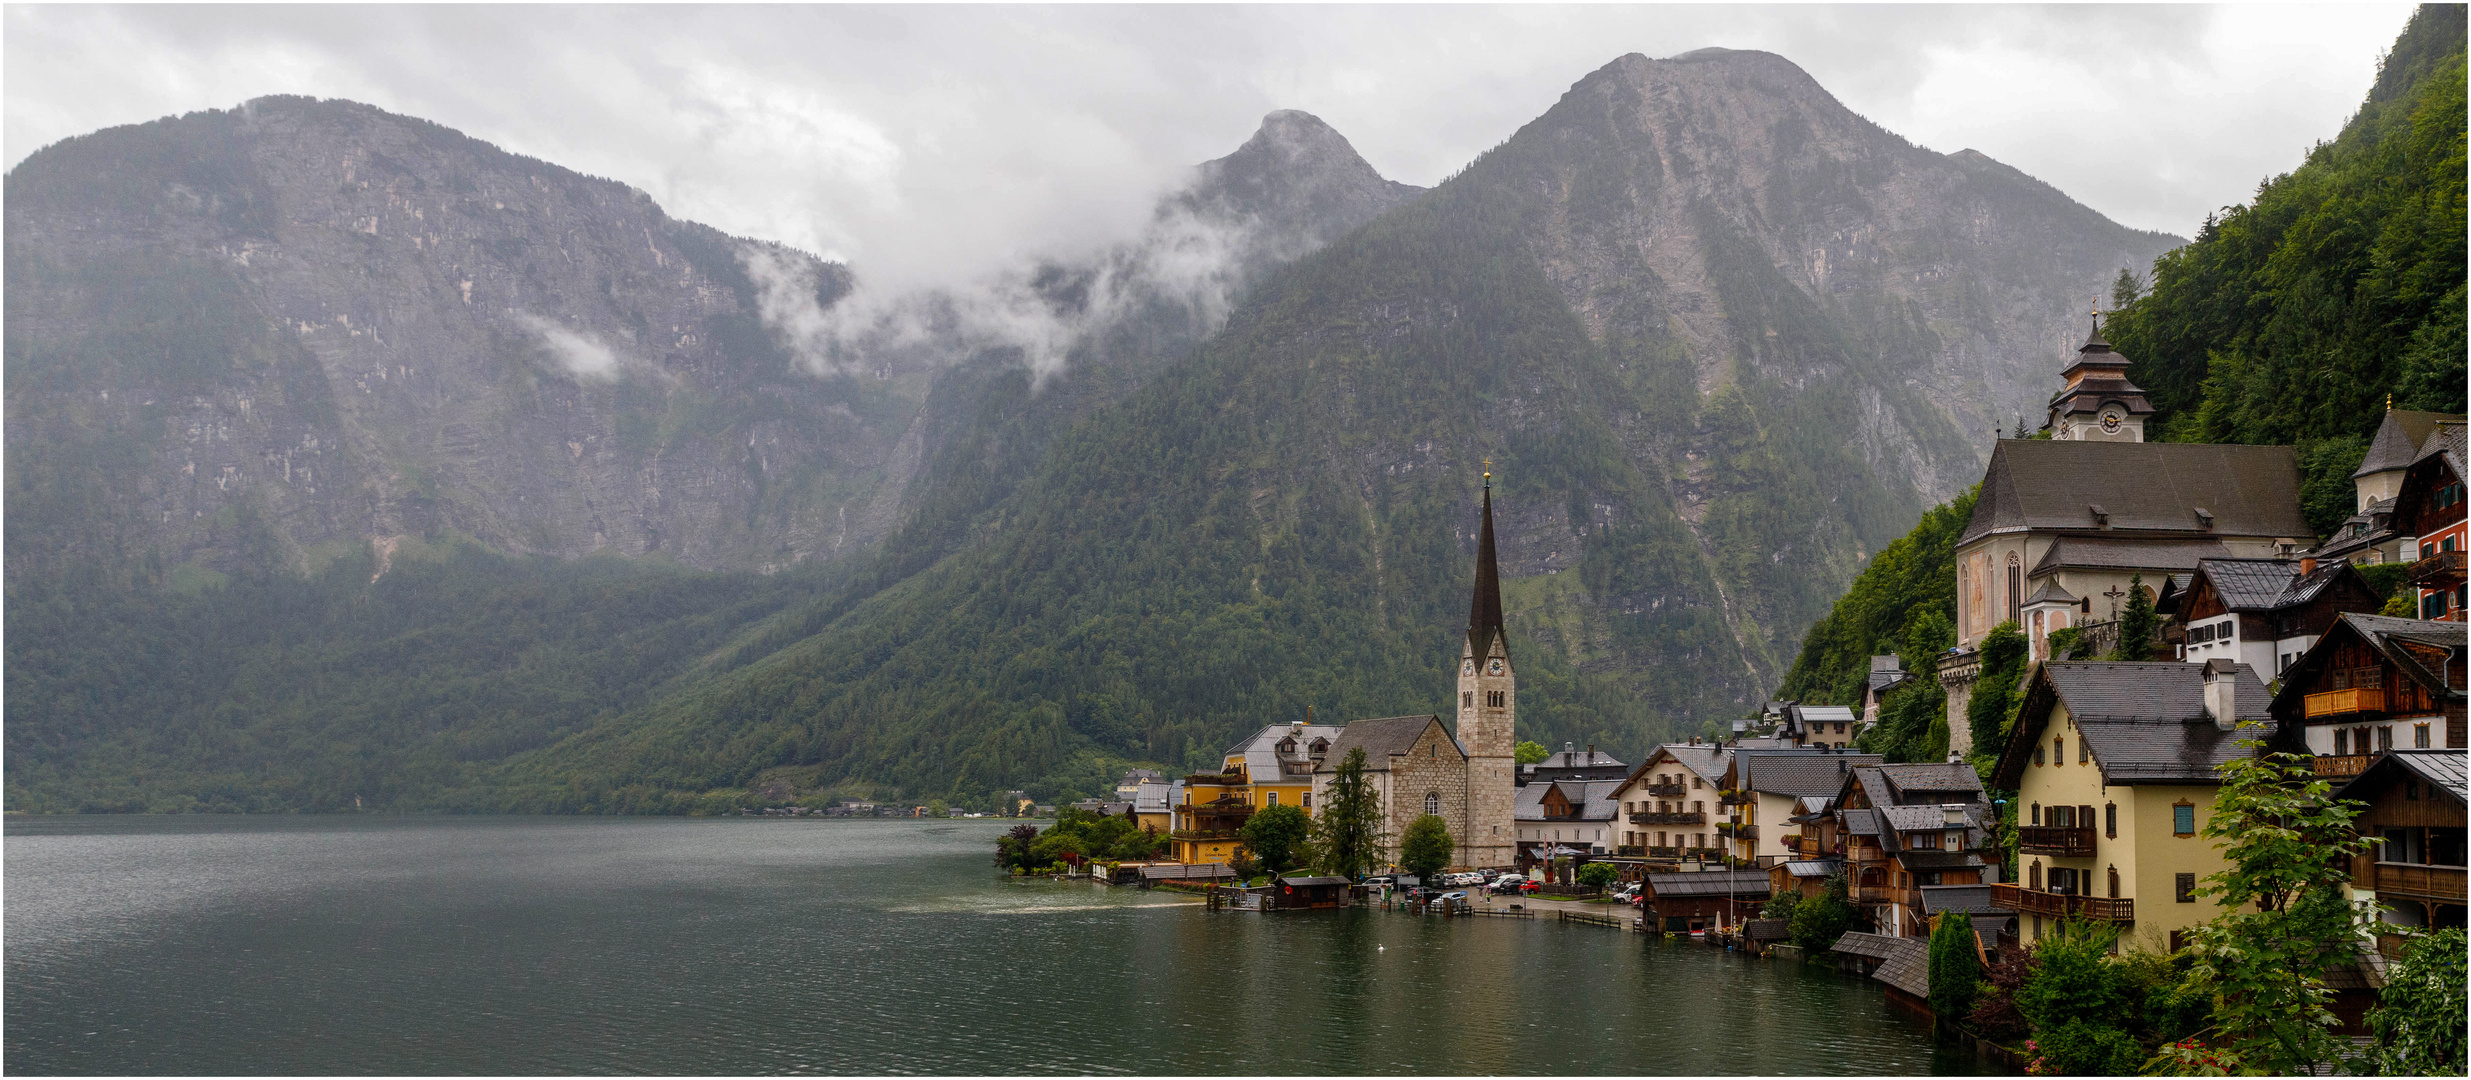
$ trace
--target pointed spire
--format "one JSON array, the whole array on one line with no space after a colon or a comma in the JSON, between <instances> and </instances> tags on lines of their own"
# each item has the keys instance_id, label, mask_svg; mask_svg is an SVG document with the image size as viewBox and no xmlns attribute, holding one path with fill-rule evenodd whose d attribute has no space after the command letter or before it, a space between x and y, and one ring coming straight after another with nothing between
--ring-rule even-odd
<instances>
[{"instance_id":1,"label":"pointed spire","mask_svg":"<svg viewBox=\"0 0 2471 1080\"><path fill-rule=\"evenodd\" d=\"M1503 635L1503 620L1497 564L1493 517L1490 498L1489 458L1486 465L1482 518L1475 580L1468 627L1469 644L1474 657L1480 659L1488 655L1494 640Z\"/></svg>"}]
</instances>

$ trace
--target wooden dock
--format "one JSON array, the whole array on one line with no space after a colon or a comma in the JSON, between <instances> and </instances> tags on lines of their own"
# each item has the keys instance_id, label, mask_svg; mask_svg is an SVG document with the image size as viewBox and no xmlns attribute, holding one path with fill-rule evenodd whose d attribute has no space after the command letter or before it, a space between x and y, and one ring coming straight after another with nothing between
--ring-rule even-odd
<instances>
[{"instance_id":1,"label":"wooden dock","mask_svg":"<svg viewBox=\"0 0 2471 1080\"><path fill-rule=\"evenodd\" d=\"M1634 929L1635 919L1621 915L1563 910L1557 912L1560 922L1573 922L1625 930Z\"/></svg>"}]
</instances>

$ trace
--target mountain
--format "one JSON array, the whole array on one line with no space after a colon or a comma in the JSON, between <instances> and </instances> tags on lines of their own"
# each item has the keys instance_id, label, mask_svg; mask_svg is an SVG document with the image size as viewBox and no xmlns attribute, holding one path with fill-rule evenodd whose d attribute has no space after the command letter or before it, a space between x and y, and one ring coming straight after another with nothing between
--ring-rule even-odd
<instances>
[{"instance_id":1,"label":"mountain","mask_svg":"<svg viewBox=\"0 0 2471 1080\"><path fill-rule=\"evenodd\" d=\"M2384 58L2370 96L2334 139L2317 145L2297 170L2265 181L2253 201L2217 214L2195 240L2162 256L2151 267L2152 292L2133 296L2139 275L2129 274L2104 333L2132 361L2131 376L2160 410L2147 426L2149 436L2176 441L2299 444L2305 510L2324 534L2357 510L2352 479L2389 399L2400 408L2459 409L2465 397L2465 8L2454 4L2420 8ZM1953 549L1973 503L1971 492L1931 512L1868 567L1809 633L1779 695L1813 702L1857 702L1872 654L1892 648L1911 671L1955 641L1956 583ZM1888 752L1918 744L1933 709L1908 708L1903 727L1886 723L1868 748ZM1899 693L1891 702L1936 694L1928 688Z\"/></svg>"},{"instance_id":2,"label":"mountain","mask_svg":"<svg viewBox=\"0 0 2471 1080\"><path fill-rule=\"evenodd\" d=\"M1633 746L1736 716L1783 671L1777 660L1863 558L1979 463L1964 426L1994 413L2017 370L2044 369L2033 340L2061 341L2091 291L2174 241L2124 229L1980 155L1936 155L1856 118L1780 57L1711 50L1663 62L1628 56L1586 78L1553 109L1457 176L1262 280L1219 335L1058 436L1016 492L980 517L969 542L766 657L510 766L499 795L515 806L600 783L610 804L770 782L825 785L871 780L968 799L1037 778L1094 774L1102 760L1201 761L1265 718L1394 714L1442 707L1474 538L1477 472L1493 459L1507 603L1522 657L1522 736Z\"/></svg>"},{"instance_id":3,"label":"mountain","mask_svg":"<svg viewBox=\"0 0 2471 1080\"><path fill-rule=\"evenodd\" d=\"M1728 719L1764 696L1794 641L1868 555L1979 469L1981 434L2037 394L2093 291L2177 242L2124 228L1980 154L1925 151L1854 115L1782 57L1707 49L1667 60L1620 57L1470 167L1427 193L1384 181L1317 120L1285 112L1163 204L1142 239L1084 262L1033 268L1016 285L1061 332L1058 357L957 333L945 354L836 354L817 378L780 307L843 305L856 272L714 237L700 262L640 209L647 245L598 247L679 276L715 352L700 366L639 358L590 281L559 279L554 324L468 314L455 291L354 291L356 279L413 280L498 251L491 236L372 254L335 148L270 144L241 110L104 133L43 151L9 176L10 279L43 282L32 330L9 325L10 419L38 418L52 446L13 461L8 500L44 530L43 566L151 549L210 618L155 621L12 562L11 599L73 637L89 611L119 611L110 641L11 644L10 746L59 780L10 802L138 805L218 768L257 805L338 801L370 785L334 765L338 712L385 734L391 807L672 811L840 785L986 800L994 790L1083 791L1123 761L1195 763L1267 720L1440 710L1472 552L1478 471L1493 460L1505 601L1522 672L1522 737L1631 747ZM398 598L382 553L422 550L421 581L508 574L559 610L587 611L612 582L483 554L435 555L469 537L501 553L591 550L490 462L566 432L541 418L584 418L651 441L565 454L570 472L606 466L644 530L605 546L705 567L777 569L778 596L712 574L710 605L635 602L599 636L541 625L518 654L455 653L462 703L406 713L369 664L475 632L469 617ZM512 320L505 352L459 359L471 376L433 409L370 404L419 386L410 362L366 390L352 358L410 331L366 313L303 324L293 285L421 308L416 325ZM314 532L316 499L271 489L294 412L322 452L339 445L374 535L410 537L365 554L349 528ZM525 663L611 695L534 721L490 708ZM209 688L160 693L158 671L215 669L210 653L258 673L323 671L320 680L250 676L244 710ZM577 337L608 350L618 378L580 378L549 351ZM261 233L329 254L261 284ZM489 197L558 179L530 162L471 183ZM79 677L147 705L115 710L76 696ZM499 455L446 435L455 425L504 434ZM279 102L258 108L384 117L354 105ZM541 247L499 273L559 274L548 265ZM305 600L265 567L308 573ZM123 277L81 270L117 249ZM380 597L414 626L361 614ZM176 627L220 626L211 650Z\"/></svg>"},{"instance_id":4,"label":"mountain","mask_svg":"<svg viewBox=\"0 0 2471 1080\"><path fill-rule=\"evenodd\" d=\"M852 289L850 268L670 218L641 191L514 155L437 125L348 102L279 97L69 139L32 155L6 177L6 281L16 312L6 332L11 580L96 556L190 568L191 576L317 568L354 546L453 532L512 553L654 555L696 567L771 570L866 548L898 526L921 461L935 450L918 424L939 372L983 350L965 339L868 350L857 363L819 366L796 332ZM1305 113L1278 112L1235 154L1207 165L1161 206L1158 226L1111 268L1115 308L1075 329L1136 336L1153 355L1187 347L1223 319L1229 291L1416 190L1382 181L1333 130ZM1048 268L1050 282L1097 276L1098 268Z\"/></svg>"}]
</instances>

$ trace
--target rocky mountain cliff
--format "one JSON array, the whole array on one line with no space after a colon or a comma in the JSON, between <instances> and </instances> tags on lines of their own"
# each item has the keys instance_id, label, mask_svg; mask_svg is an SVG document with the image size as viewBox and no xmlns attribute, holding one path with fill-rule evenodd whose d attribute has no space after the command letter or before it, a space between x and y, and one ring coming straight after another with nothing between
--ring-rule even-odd
<instances>
[{"instance_id":1,"label":"rocky mountain cliff","mask_svg":"<svg viewBox=\"0 0 2471 1080\"><path fill-rule=\"evenodd\" d=\"M8 176L10 508L19 518L11 578L103 552L205 569L317 566L376 537L464 534L504 551L657 553L696 567L836 566L736 615L647 608L623 639L695 643L607 669L630 696L556 722L484 761L458 749L486 715L422 717L402 760L453 757L394 804L493 809L673 809L748 788L860 782L963 796L1099 773L1124 760L1195 764L1268 719L1445 711L1475 532L1477 474L1492 460L1524 738L1594 742L1622 753L1735 716L1773 686L1794 643L1863 561L1974 475L1992 426L2045 393L2095 292L2178 241L2126 229L1980 154L1924 151L1854 115L1781 57L1710 49L1663 61L1628 55L1585 77L1546 114L1429 193L1384 181L1318 120L1287 112L1160 206L1148 235L1087 261L1025 270L1015 295L1058 332L1043 344L990 342L963 332L908 352L841 340L820 377L793 329L845 297L850 271L665 219L639 195L358 106L278 100L68 141ZM269 678L270 712L338 716L318 695L364 696L348 680L299 689Z\"/></svg>"},{"instance_id":2,"label":"rocky mountain cliff","mask_svg":"<svg viewBox=\"0 0 2471 1080\"><path fill-rule=\"evenodd\" d=\"M967 540L864 600L767 642L769 656L546 751L505 776L514 790L563 791L606 777L687 793L748 783L764 768L805 769L824 782L876 777L962 794L1078 768L1090 756L1197 763L1265 718L1445 712L1475 533L1477 473L1491 459L1511 629L1521 666L1521 735L1629 748L1736 716L1774 685L1780 661L1863 559L1979 466L1966 428L2056 371L2082 298L2174 241L2121 228L2009 169L1917 149L1853 115L1779 57L1710 51L1662 62L1628 56L1587 77L1550 111L1456 177L1262 279L1220 334L1058 435L1014 493L975 517Z\"/></svg>"},{"instance_id":3,"label":"rocky mountain cliff","mask_svg":"<svg viewBox=\"0 0 2471 1080\"><path fill-rule=\"evenodd\" d=\"M899 525L922 462L936 452L920 414L939 372L987 350L963 335L859 352L854 362L822 368L801 350L798 332L851 288L849 269L670 218L639 191L504 152L436 125L343 101L270 98L64 141L33 155L7 176L9 505L15 519L11 577L101 555L209 572L314 569L352 546L449 531L509 552L651 554L693 566L771 570L867 547ZM1146 358L1175 354L1216 326L1243 283L1416 191L1381 180L1336 133L1305 113L1280 112L1237 153L1203 167L1138 245L1092 267L1048 267L1042 283L1066 306L1071 283L1111 270L1112 305L1072 324L1083 338L1131 333Z\"/></svg>"}]
</instances>

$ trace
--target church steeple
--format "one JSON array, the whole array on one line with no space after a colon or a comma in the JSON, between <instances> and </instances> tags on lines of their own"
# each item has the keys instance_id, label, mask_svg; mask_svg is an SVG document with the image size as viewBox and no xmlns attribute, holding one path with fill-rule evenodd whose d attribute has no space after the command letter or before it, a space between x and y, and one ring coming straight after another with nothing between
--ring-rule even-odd
<instances>
[{"instance_id":1,"label":"church steeple","mask_svg":"<svg viewBox=\"0 0 2471 1080\"><path fill-rule=\"evenodd\" d=\"M1469 656L1481 659L1489 654L1495 641L1503 637L1503 620L1490 493L1490 475L1488 462L1474 587L1468 624Z\"/></svg>"}]
</instances>

